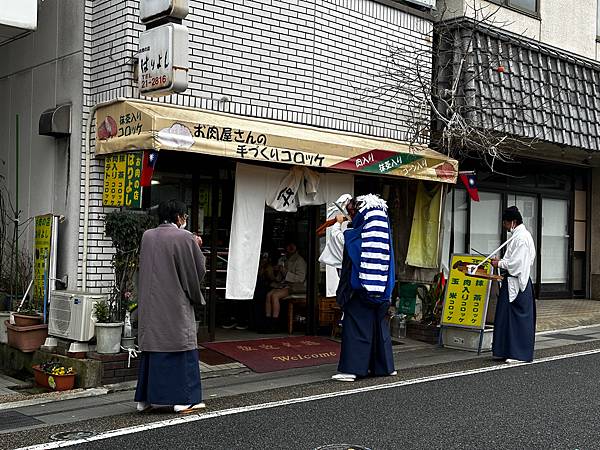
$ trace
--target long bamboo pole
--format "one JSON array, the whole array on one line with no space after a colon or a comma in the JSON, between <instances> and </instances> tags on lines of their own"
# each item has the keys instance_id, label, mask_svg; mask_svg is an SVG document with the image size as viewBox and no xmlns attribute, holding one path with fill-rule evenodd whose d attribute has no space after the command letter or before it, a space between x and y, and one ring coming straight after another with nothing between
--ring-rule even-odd
<instances>
[{"instance_id":1,"label":"long bamboo pole","mask_svg":"<svg viewBox=\"0 0 600 450\"><path fill-rule=\"evenodd\" d=\"M16 142L15 149L15 216L14 220L15 234L15 246L14 250L15 254L15 280L16 290L19 291L19 214L19 146L20 142L19 141L19 114L16 114L16 135L15 142Z\"/></svg>"}]
</instances>

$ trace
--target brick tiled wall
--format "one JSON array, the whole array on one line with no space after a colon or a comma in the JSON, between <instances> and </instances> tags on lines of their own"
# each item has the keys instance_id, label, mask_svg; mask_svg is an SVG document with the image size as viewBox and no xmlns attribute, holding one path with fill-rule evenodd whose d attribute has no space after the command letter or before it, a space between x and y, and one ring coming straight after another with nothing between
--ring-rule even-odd
<instances>
[{"instance_id":1,"label":"brick tiled wall","mask_svg":"<svg viewBox=\"0 0 600 450\"><path fill-rule=\"evenodd\" d=\"M131 358L129 368L128 365L128 353L110 354L99 354L91 351L87 356L92 359L100 361L102 365L101 385L106 385L120 383L127 381L132 381L137 379L139 368L139 358Z\"/></svg>"},{"instance_id":2,"label":"brick tiled wall","mask_svg":"<svg viewBox=\"0 0 600 450\"><path fill-rule=\"evenodd\" d=\"M190 13L184 22L190 32L190 57L189 88L185 93L162 98L163 102L321 127L401 140L405 138L407 110L402 99L386 93L379 98L370 98L372 87L376 86L386 65L390 47L398 44L411 45L425 54L422 64L426 72L430 71L431 25L429 21L371 0L234 0L190 0ZM144 28L139 22L139 0L86 0L84 91L84 124L91 105L119 97L139 97L133 76L133 65L139 34ZM109 290L112 275L101 269L109 266L113 248L104 245L102 216L107 211L101 207L102 161L93 159L89 246L88 287Z\"/></svg>"}]
</instances>

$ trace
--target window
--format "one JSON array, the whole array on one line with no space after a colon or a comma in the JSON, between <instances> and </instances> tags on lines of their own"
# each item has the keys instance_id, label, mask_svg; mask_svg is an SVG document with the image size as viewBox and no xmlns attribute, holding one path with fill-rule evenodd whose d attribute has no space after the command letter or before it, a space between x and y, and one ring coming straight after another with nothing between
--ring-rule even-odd
<instances>
[{"instance_id":1,"label":"window","mask_svg":"<svg viewBox=\"0 0 600 450\"><path fill-rule=\"evenodd\" d=\"M489 0L493 3L499 4L505 6L514 8L523 11L533 13L539 13L539 0Z\"/></svg>"},{"instance_id":2,"label":"window","mask_svg":"<svg viewBox=\"0 0 600 450\"><path fill-rule=\"evenodd\" d=\"M567 200L559 199L544 198L542 201L542 220L541 279L542 283L567 285L568 277L569 236L568 217L569 206Z\"/></svg>"},{"instance_id":3,"label":"window","mask_svg":"<svg viewBox=\"0 0 600 450\"><path fill-rule=\"evenodd\" d=\"M501 236L502 194L498 193L485 192L479 191L480 202L471 202L470 231L470 252L476 252L488 255L499 247L501 243Z\"/></svg>"}]
</instances>

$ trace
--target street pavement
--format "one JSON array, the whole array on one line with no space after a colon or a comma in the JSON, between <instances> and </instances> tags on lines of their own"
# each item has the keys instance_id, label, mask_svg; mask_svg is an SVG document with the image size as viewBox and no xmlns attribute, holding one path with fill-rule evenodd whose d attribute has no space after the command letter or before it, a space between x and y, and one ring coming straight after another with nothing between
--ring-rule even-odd
<instances>
[{"instance_id":1,"label":"street pavement","mask_svg":"<svg viewBox=\"0 0 600 450\"><path fill-rule=\"evenodd\" d=\"M597 388L597 370L600 364L600 353L467 375L352 394L210 418L177 425L142 431L138 433L80 445L80 449L155 448L171 448L225 449L271 449L308 450L327 445L344 443L379 449L600 449L600 425L597 420L600 392Z\"/></svg>"},{"instance_id":2,"label":"street pavement","mask_svg":"<svg viewBox=\"0 0 600 450\"><path fill-rule=\"evenodd\" d=\"M121 437L85 444L92 448L115 448L125 445L132 448L166 448L185 448L235 449L240 448L315 448L321 445L343 442L374 448L543 448L600 448L600 443L591 445L595 425L587 420L596 417L593 406L598 403L592 392L600 356L592 355L519 367L510 367L491 361L489 353L478 356L474 353L435 347L424 344L397 348L396 358L399 376L363 380L353 383L336 383L329 380L336 366L322 366L265 374L247 373L203 380L207 409L199 415L181 417L165 411L141 415L135 412L131 390L104 395L14 408L0 404L0 448L14 448L51 442L51 435L62 432L89 431L99 433L131 427L158 427ZM585 351L600 351L600 327L589 327L537 335L536 359ZM441 377L470 370L491 370L495 371L421 382L429 377ZM522 427L529 422L547 424L527 434ZM356 389L369 390L341 397L338 393ZM582 438L577 445L568 439L569 433ZM518 445L514 441L530 434L531 440ZM572 426L586 424L586 432L576 432ZM544 441L552 432L556 437L554 445ZM269 409L256 409L266 403L270 403ZM497 424L497 434L490 427L491 423ZM514 435L502 436L508 428ZM560 435L552 422L560 424ZM523 408L524 398L531 406ZM484 430L487 441L481 441Z\"/></svg>"}]
</instances>

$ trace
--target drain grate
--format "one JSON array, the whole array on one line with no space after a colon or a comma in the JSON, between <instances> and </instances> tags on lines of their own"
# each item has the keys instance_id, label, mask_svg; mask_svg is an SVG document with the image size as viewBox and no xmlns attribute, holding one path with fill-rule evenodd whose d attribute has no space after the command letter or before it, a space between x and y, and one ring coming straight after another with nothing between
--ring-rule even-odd
<instances>
[{"instance_id":1,"label":"drain grate","mask_svg":"<svg viewBox=\"0 0 600 450\"><path fill-rule=\"evenodd\" d=\"M35 418L26 415L16 411L2 411L0 414L0 431L2 431L14 429L27 427L35 425L42 424L43 422Z\"/></svg>"},{"instance_id":2,"label":"drain grate","mask_svg":"<svg viewBox=\"0 0 600 450\"><path fill-rule=\"evenodd\" d=\"M71 431L63 432L51 435L50 438L57 441L64 441L84 439L89 438L97 434L96 432L90 431L82 431L75 430Z\"/></svg>"},{"instance_id":3,"label":"drain grate","mask_svg":"<svg viewBox=\"0 0 600 450\"><path fill-rule=\"evenodd\" d=\"M556 333L554 334L548 334L547 337L549 337L566 340L582 341L598 339L594 337L586 335L579 335L563 333Z\"/></svg>"}]
</instances>

